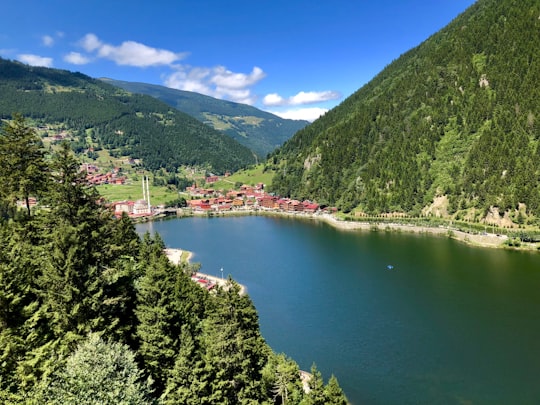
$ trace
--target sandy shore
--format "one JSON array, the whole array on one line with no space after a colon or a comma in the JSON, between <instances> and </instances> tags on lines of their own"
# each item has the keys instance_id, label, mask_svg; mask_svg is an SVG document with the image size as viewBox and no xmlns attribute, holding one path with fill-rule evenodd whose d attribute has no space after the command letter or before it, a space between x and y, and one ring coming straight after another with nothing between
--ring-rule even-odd
<instances>
[{"instance_id":1,"label":"sandy shore","mask_svg":"<svg viewBox=\"0 0 540 405\"><path fill-rule=\"evenodd\" d=\"M168 248L164 249L164 251L165 255L166 254L170 261L176 265L180 264L181 258L183 252L181 249L177 249Z\"/></svg>"},{"instance_id":2,"label":"sandy shore","mask_svg":"<svg viewBox=\"0 0 540 405\"><path fill-rule=\"evenodd\" d=\"M172 248L167 248L163 250L171 262L177 265L181 263L183 253L188 253L188 254L186 259L188 263L192 257L192 252L188 252L180 249ZM216 277L208 274L198 272L194 276L201 278L206 279L210 281L215 284L219 285L224 288L227 288L227 278ZM240 287L240 294L242 295L247 292L247 288L243 285L238 283Z\"/></svg>"}]
</instances>

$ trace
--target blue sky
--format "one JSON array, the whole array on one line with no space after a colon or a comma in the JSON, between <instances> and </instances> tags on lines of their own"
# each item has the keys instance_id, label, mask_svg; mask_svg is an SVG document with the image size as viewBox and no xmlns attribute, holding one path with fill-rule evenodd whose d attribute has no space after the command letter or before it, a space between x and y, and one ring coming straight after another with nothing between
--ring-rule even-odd
<instances>
[{"instance_id":1,"label":"blue sky","mask_svg":"<svg viewBox=\"0 0 540 405\"><path fill-rule=\"evenodd\" d=\"M101 77L158 84L251 105L287 118L312 120L341 102L361 87L392 61L442 28L476 1L474 0L339 0L328 1L306 0L155 0L151 1L91 0L6 0L2 6L2 23L0 27L0 56L30 64L77 71L96 78Z\"/></svg>"}]
</instances>

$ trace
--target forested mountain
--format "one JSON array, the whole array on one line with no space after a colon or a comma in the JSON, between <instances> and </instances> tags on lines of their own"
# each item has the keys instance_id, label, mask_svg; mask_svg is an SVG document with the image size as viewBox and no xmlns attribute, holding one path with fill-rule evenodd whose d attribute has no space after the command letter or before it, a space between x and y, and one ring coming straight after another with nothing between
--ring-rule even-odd
<instances>
[{"instance_id":1,"label":"forested mountain","mask_svg":"<svg viewBox=\"0 0 540 405\"><path fill-rule=\"evenodd\" d=\"M218 130L223 132L240 143L251 149L261 157L265 157L290 138L299 130L305 127L309 121L284 119L270 113L262 111L252 106L218 99L197 93L173 89L157 85L106 79L102 80L131 92L150 95Z\"/></svg>"},{"instance_id":2,"label":"forested mountain","mask_svg":"<svg viewBox=\"0 0 540 405\"><path fill-rule=\"evenodd\" d=\"M397 59L340 105L298 133L272 156L269 163L279 170L273 182L276 193L337 205L346 212L355 208L368 213L404 212L415 215L428 211L435 201L456 218L471 216L483 217L490 209L515 215L540 216L540 210L540 39L540 3L536 0L479 0L443 29Z\"/></svg>"},{"instance_id":3,"label":"forested mountain","mask_svg":"<svg viewBox=\"0 0 540 405\"><path fill-rule=\"evenodd\" d=\"M8 405L117 404L269 404L347 404L346 399L334 376L325 385L321 375L314 366L309 393L304 391L297 363L285 356L273 353L261 336L257 313L248 295L240 295L238 285L230 279L228 289L219 288L211 294L189 278L194 265L186 263L174 266L163 252L164 244L158 234L138 236L131 220L126 216L116 219L100 201L97 191L89 186L77 160L66 142L49 157L41 145L39 137L19 114L13 120L4 123L0 131L0 247L0 403ZM15 200L23 200L29 193L40 198L46 208L39 211L16 209Z\"/></svg>"},{"instance_id":4,"label":"forested mountain","mask_svg":"<svg viewBox=\"0 0 540 405\"><path fill-rule=\"evenodd\" d=\"M208 126L152 97L129 93L118 88L79 73L47 68L29 66L0 58L0 118L9 118L15 111L42 124L61 124L74 133L82 145L92 143L101 148L112 150L115 154L142 159L144 165L151 170L165 168L172 171L180 165L197 165L206 167L216 172L234 171L255 162L255 156L249 149Z\"/></svg>"}]
</instances>

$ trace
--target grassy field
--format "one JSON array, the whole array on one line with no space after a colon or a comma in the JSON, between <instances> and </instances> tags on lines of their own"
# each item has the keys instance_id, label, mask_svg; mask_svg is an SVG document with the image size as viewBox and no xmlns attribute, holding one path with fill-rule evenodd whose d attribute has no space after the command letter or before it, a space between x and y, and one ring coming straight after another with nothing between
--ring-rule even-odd
<instances>
[{"instance_id":1,"label":"grassy field","mask_svg":"<svg viewBox=\"0 0 540 405\"><path fill-rule=\"evenodd\" d=\"M142 184L140 180L142 173L138 172L128 165L122 164L122 159L114 159L105 151L100 151L98 160L94 163L106 170L113 167L122 167L124 175L128 175L128 184L118 185L109 184L97 186L98 192L107 200L111 202L127 200L135 201L143 198ZM274 172L270 171L263 172L265 166L261 164L251 169L239 171L230 176L208 186L216 190L222 190L227 191L235 188L237 184L255 185L259 183L264 183L267 187L271 182ZM178 199L181 196L188 198L184 193L178 193L165 186L154 186L150 185L150 194L151 204L155 206ZM201 180L205 174L201 173Z\"/></svg>"},{"instance_id":2,"label":"grassy field","mask_svg":"<svg viewBox=\"0 0 540 405\"><path fill-rule=\"evenodd\" d=\"M138 200L143 198L142 186L141 182L136 184L132 184L118 185L108 184L97 186L97 189L101 195L109 201L113 202L127 200ZM166 202L175 200L179 197L178 193L169 189L165 186L157 187L150 185L150 196L151 204L155 206Z\"/></svg>"},{"instance_id":3,"label":"grassy field","mask_svg":"<svg viewBox=\"0 0 540 405\"><path fill-rule=\"evenodd\" d=\"M219 181L213 184L211 188L218 189L229 190L235 188L235 183L240 183L253 186L259 183L262 183L268 186L271 184L272 179L274 175L274 171L269 171L263 172L264 166L263 164L259 164L252 169L242 170L239 171L226 178L223 178Z\"/></svg>"}]
</instances>

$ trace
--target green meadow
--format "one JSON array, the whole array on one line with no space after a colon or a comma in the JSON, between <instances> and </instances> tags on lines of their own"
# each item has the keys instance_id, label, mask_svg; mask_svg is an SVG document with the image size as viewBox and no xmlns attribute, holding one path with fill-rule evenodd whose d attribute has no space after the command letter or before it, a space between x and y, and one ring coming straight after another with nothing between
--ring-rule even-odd
<instances>
[{"instance_id":1,"label":"green meadow","mask_svg":"<svg viewBox=\"0 0 540 405\"><path fill-rule=\"evenodd\" d=\"M137 183L133 184L116 185L110 184L100 185L96 187L99 193L108 201L112 202L126 200L138 200L143 198L142 183ZM179 197L178 193L164 186L149 186L151 204L155 206L177 199Z\"/></svg>"}]
</instances>

